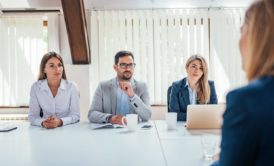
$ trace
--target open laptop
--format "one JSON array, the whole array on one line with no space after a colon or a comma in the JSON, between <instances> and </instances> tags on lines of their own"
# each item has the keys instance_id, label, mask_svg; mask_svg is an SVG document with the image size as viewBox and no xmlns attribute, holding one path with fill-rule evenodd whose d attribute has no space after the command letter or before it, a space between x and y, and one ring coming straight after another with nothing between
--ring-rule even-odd
<instances>
[{"instance_id":1,"label":"open laptop","mask_svg":"<svg viewBox=\"0 0 274 166\"><path fill-rule=\"evenodd\" d=\"M188 105L187 110L186 127L189 129L218 129L221 127L223 120L222 116L225 110L225 104L211 104L209 105Z\"/></svg>"}]
</instances>

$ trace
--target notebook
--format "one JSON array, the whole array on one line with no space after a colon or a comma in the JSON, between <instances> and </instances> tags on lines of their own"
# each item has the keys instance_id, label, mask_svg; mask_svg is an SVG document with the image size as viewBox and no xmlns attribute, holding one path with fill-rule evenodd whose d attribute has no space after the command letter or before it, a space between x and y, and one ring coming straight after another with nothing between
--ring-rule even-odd
<instances>
[{"instance_id":1,"label":"notebook","mask_svg":"<svg viewBox=\"0 0 274 166\"><path fill-rule=\"evenodd\" d=\"M112 128L122 128L125 126L121 125L108 123L90 123L89 126L91 129L97 129Z\"/></svg>"},{"instance_id":2,"label":"notebook","mask_svg":"<svg viewBox=\"0 0 274 166\"><path fill-rule=\"evenodd\" d=\"M222 116L225 110L225 104L210 104L208 105L188 105L187 110L186 127L189 129L217 129L221 128L223 120Z\"/></svg>"},{"instance_id":3,"label":"notebook","mask_svg":"<svg viewBox=\"0 0 274 166\"><path fill-rule=\"evenodd\" d=\"M7 132L18 128L17 127L15 124L8 122L1 122L0 125L0 132Z\"/></svg>"}]
</instances>

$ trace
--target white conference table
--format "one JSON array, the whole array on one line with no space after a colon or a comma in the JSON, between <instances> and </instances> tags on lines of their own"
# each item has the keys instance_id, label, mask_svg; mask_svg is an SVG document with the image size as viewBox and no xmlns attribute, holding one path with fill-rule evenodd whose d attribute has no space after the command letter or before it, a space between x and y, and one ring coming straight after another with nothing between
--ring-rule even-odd
<instances>
[{"instance_id":1,"label":"white conference table","mask_svg":"<svg viewBox=\"0 0 274 166\"><path fill-rule=\"evenodd\" d=\"M167 128L165 121L154 121L158 133L162 149L168 166L200 166L209 165L212 163L209 161L205 161L203 157L203 152L201 140L201 136L205 134L210 135L216 138L216 143L219 147L220 139L220 130L186 130L185 123L181 122L177 123L177 129L169 131Z\"/></svg>"},{"instance_id":2,"label":"white conference table","mask_svg":"<svg viewBox=\"0 0 274 166\"><path fill-rule=\"evenodd\" d=\"M136 132L127 132L126 128L118 129L100 129L94 130L90 129L88 123L83 122L54 129L48 130L34 126L30 126L29 122L16 122L18 129L8 132L0 133L0 166L53 166L58 165L63 166L117 166L165 166L181 166L185 165L192 166L208 165L208 162L203 160L202 151L200 140L201 134L213 131L203 130L189 131L184 128L182 123L178 123L177 129L172 131L167 131L165 121L151 121L153 127L149 129L140 129L141 124ZM215 136L220 138L218 130Z\"/></svg>"}]
</instances>

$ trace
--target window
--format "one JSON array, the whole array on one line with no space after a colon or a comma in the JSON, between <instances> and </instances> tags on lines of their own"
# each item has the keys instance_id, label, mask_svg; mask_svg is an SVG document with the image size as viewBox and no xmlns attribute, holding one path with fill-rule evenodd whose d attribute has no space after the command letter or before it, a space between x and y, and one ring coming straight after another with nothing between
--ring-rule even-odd
<instances>
[{"instance_id":1,"label":"window","mask_svg":"<svg viewBox=\"0 0 274 166\"><path fill-rule=\"evenodd\" d=\"M43 55L45 50L47 50L47 42L45 39L46 33L44 33L45 28L43 25L43 15L23 15L21 16L0 16L0 39L1 37L0 45L1 55L0 68L0 106L21 106L28 105L29 99L30 85L37 79L39 67L40 60Z\"/></svg>"}]
</instances>

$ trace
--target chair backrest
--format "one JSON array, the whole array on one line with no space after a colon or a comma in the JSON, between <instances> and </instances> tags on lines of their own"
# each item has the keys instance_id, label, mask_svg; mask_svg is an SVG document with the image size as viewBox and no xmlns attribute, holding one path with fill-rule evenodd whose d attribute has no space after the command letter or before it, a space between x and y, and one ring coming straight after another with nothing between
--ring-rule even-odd
<instances>
[{"instance_id":1,"label":"chair backrest","mask_svg":"<svg viewBox=\"0 0 274 166\"><path fill-rule=\"evenodd\" d=\"M169 86L167 93L167 107L169 113L170 111L169 109L170 97L171 92L172 86L173 85Z\"/></svg>"}]
</instances>

